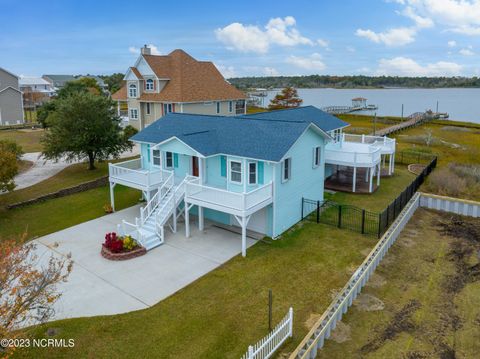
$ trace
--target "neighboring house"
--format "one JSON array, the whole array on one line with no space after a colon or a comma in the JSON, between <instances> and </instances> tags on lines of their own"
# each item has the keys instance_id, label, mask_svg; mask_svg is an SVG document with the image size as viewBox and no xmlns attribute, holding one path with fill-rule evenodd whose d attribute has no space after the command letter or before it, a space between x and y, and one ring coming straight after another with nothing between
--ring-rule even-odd
<instances>
[{"instance_id":1,"label":"neighboring house","mask_svg":"<svg viewBox=\"0 0 480 359\"><path fill-rule=\"evenodd\" d=\"M87 78L91 78L96 80L97 84L104 92L108 91L108 86L104 81L103 79L97 76L89 75L85 75L87 76L80 76L75 79Z\"/></svg>"},{"instance_id":2,"label":"neighboring house","mask_svg":"<svg viewBox=\"0 0 480 359\"><path fill-rule=\"evenodd\" d=\"M76 80L75 76L71 75L58 75L50 74L48 75L43 75L42 78L49 82L55 91L57 91L62 88L64 87L67 82Z\"/></svg>"},{"instance_id":3,"label":"neighboring house","mask_svg":"<svg viewBox=\"0 0 480 359\"><path fill-rule=\"evenodd\" d=\"M231 116L246 113L245 94L237 89L226 81L212 62L198 61L183 51L178 49L165 56L151 55L150 49L145 46L135 64L127 70L124 79L125 83L119 91L112 95L112 99L117 101L119 114L127 123L141 130L166 114L173 112Z\"/></svg>"},{"instance_id":4,"label":"neighboring house","mask_svg":"<svg viewBox=\"0 0 480 359\"><path fill-rule=\"evenodd\" d=\"M23 77L19 79L20 90L23 92L23 101L24 109L34 111L36 107L41 105L45 102L49 100L51 96L55 94L53 87L49 82L42 78L28 77Z\"/></svg>"},{"instance_id":5,"label":"neighboring house","mask_svg":"<svg viewBox=\"0 0 480 359\"><path fill-rule=\"evenodd\" d=\"M164 243L166 226L176 231L177 218L181 215L185 217L186 237L190 234L189 216L194 213L198 218L199 229L203 229L205 218L226 225L239 226L242 232L242 254L246 255L246 231L251 230L275 238L302 219L301 206L303 197L319 201L324 200L324 190L326 159L332 157L327 148L331 145L336 150L346 145L340 130L349 124L314 107L308 107L232 117L174 113L169 113L131 138L141 146L141 158L134 160L109 165L111 201L114 208L114 188L117 183L142 190L147 202L135 224L122 223L121 233L131 233L147 250ZM371 145L358 143L366 152Z\"/></svg>"},{"instance_id":6,"label":"neighboring house","mask_svg":"<svg viewBox=\"0 0 480 359\"><path fill-rule=\"evenodd\" d=\"M19 124L24 122L24 117L22 93L19 87L19 77L0 67L0 125L4 125Z\"/></svg>"}]
</instances>

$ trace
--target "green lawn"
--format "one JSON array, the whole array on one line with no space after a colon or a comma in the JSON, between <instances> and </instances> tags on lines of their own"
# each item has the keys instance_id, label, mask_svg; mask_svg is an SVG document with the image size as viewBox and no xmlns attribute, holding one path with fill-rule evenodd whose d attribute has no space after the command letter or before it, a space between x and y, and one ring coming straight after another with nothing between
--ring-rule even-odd
<instances>
[{"instance_id":1,"label":"green lawn","mask_svg":"<svg viewBox=\"0 0 480 359\"><path fill-rule=\"evenodd\" d=\"M478 247L478 243L440 234L438 222L449 222L452 216L419 209L376 271L362 293L379 299L384 303L385 309L377 311L367 311L355 305L351 307L343 319L339 330L333 333L334 340L327 340L325 346L320 352L319 358L477 358L480 350L479 338L480 334L480 282L477 277L466 278L462 275L464 268L479 266L479 259L474 248ZM405 310L409 303L414 304L412 312ZM480 221L476 220L477 228L480 228ZM340 343L339 337L346 341Z\"/></svg>"},{"instance_id":2,"label":"green lawn","mask_svg":"<svg viewBox=\"0 0 480 359\"><path fill-rule=\"evenodd\" d=\"M108 162L96 163L97 169L92 171L87 170L87 165L83 163L71 165L54 176L35 185L16 191L0 195L0 239L5 238L18 237L23 231L28 231L28 239L54 232L82 222L96 218L104 214L103 205L110 202L109 193L109 187L105 186L76 194L17 209L7 210L6 205L33 198L104 176L108 174ZM136 204L141 196L139 191L117 185L115 192L117 209L125 208Z\"/></svg>"},{"instance_id":3,"label":"green lawn","mask_svg":"<svg viewBox=\"0 0 480 359\"><path fill-rule=\"evenodd\" d=\"M21 145L24 152L38 152L42 151L42 146L40 142L41 137L43 136L44 130L40 129L32 130L26 129L24 130L0 130L0 140L7 139L12 140L16 142Z\"/></svg>"},{"instance_id":4,"label":"green lawn","mask_svg":"<svg viewBox=\"0 0 480 359\"><path fill-rule=\"evenodd\" d=\"M372 194L365 194L336 192L334 195L326 194L326 198L341 204L349 204L371 211L379 212L386 208L386 206L392 202L413 180L416 176L407 170L406 166L396 164L395 169L394 176L381 178L381 182L379 188Z\"/></svg>"},{"instance_id":5,"label":"green lawn","mask_svg":"<svg viewBox=\"0 0 480 359\"><path fill-rule=\"evenodd\" d=\"M375 244L375 240L323 225L307 223L285 233L281 239L269 244L260 242L249 249L246 259L238 256L166 299L148 309L120 315L56 321L33 329L31 333L34 337L44 337L46 329L52 327L60 329L56 338L75 338L75 347L70 349L32 349L18 352L17 357L56 358L65 357L72 358L99 357L120 358L135 357L154 358L239 358L251 343L255 342L268 333L268 288L273 290L273 317L275 324L283 317L291 305L294 309L294 338L283 347L290 352L308 331L306 322L312 314L323 313L331 300L331 291L341 288L350 276L353 269L361 263L366 249L370 248Z\"/></svg>"}]
</instances>

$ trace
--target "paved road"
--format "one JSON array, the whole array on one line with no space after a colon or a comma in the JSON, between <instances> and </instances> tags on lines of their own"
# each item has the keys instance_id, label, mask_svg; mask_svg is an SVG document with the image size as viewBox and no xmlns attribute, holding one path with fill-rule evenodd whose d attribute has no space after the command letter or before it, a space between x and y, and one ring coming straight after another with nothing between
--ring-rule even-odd
<instances>
[{"instance_id":1,"label":"paved road","mask_svg":"<svg viewBox=\"0 0 480 359\"><path fill-rule=\"evenodd\" d=\"M73 261L73 269L66 283L59 284L57 290L63 294L55 305L55 319L88 316L117 314L150 307L184 287L222 264L241 252L241 235L219 228L206 221L204 231L200 232L197 225L191 221L191 238L185 238L184 223L179 223L177 234L166 231L166 243L149 251L146 255L129 260L117 262L104 259L100 254L101 244L105 233L117 230L116 226L123 219L133 223L135 216L139 216L139 205L115 213L98 218L34 240L37 245L36 253L41 260L38 266L46 262L51 255L65 257L70 253ZM247 246L253 245L257 241L247 238Z\"/></svg>"},{"instance_id":2,"label":"paved road","mask_svg":"<svg viewBox=\"0 0 480 359\"><path fill-rule=\"evenodd\" d=\"M40 158L40 152L36 152L32 153L27 153L22 156L22 159L30 161L34 163L33 166L26 171L16 176L14 179L16 185L15 190L16 190L28 187L38 183L56 174L73 163L78 163L78 161L68 162L62 159L57 162ZM135 146L132 151L128 151L121 155L122 158L134 156L139 154L139 150L138 146Z\"/></svg>"}]
</instances>

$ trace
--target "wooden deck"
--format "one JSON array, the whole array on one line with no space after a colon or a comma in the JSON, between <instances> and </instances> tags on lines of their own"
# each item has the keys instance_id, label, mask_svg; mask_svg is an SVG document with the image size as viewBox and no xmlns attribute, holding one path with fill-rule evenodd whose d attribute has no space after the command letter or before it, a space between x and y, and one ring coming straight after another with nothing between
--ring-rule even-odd
<instances>
[{"instance_id":1,"label":"wooden deck","mask_svg":"<svg viewBox=\"0 0 480 359\"><path fill-rule=\"evenodd\" d=\"M376 131L371 135L381 136L385 136L413 127L417 126L421 124L430 120L437 119L443 117L448 118L448 114L442 113L417 112L411 115L404 121L392 126Z\"/></svg>"}]
</instances>

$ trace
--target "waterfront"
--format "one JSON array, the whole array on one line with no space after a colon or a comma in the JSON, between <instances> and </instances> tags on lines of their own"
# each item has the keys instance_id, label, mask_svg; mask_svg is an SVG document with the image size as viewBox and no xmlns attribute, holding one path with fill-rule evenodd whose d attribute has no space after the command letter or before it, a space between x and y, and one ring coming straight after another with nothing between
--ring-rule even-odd
<instances>
[{"instance_id":1,"label":"waterfront","mask_svg":"<svg viewBox=\"0 0 480 359\"><path fill-rule=\"evenodd\" d=\"M452 88L430 89L342 89L321 88L317 89L298 89L299 95L303 100L303 105L313 105L317 107L332 106L350 106L352 97L366 97L368 104L374 104L378 106L378 110L374 111L380 116L401 116L402 112L402 103L404 108L403 113L405 117L415 112L422 112L429 109L435 111L438 102L438 112L448 112L451 120L480 123L480 88ZM269 91L265 102L266 106L279 90L274 91ZM367 112L355 112L358 113L373 114L372 110Z\"/></svg>"}]
</instances>

